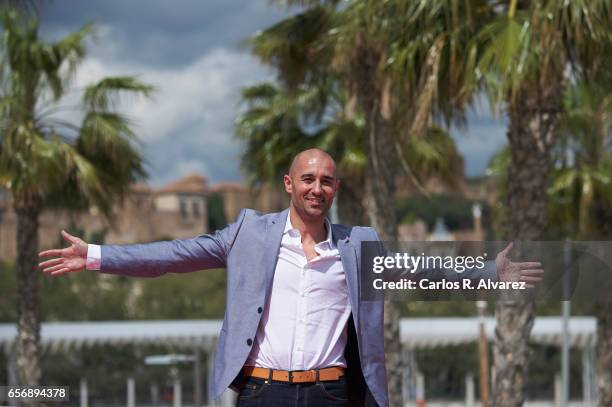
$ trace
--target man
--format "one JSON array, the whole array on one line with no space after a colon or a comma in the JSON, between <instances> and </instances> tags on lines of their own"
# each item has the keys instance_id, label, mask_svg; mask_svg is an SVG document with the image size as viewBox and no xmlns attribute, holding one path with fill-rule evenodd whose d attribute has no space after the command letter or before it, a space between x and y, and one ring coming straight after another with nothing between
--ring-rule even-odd
<instances>
[{"instance_id":1,"label":"man","mask_svg":"<svg viewBox=\"0 0 612 407\"><path fill-rule=\"evenodd\" d=\"M216 351L210 390L215 399L229 386L239 391L239 406L295 405L330 406L354 404L384 406L388 404L383 338L383 303L379 301L359 301L360 242L380 240L373 228L332 225L325 219L339 186L334 160L322 150L312 149L298 153L283 180L286 192L290 195L290 207L282 212L264 215L243 209L236 222L215 233L190 239L137 245L90 245L62 231L71 247L41 252L42 257L58 257L40 264L44 272L54 275L97 268L104 273L151 277L170 272L188 272L210 268L228 268L227 308ZM526 267L502 259L500 276L506 279L520 279Z\"/></svg>"}]
</instances>

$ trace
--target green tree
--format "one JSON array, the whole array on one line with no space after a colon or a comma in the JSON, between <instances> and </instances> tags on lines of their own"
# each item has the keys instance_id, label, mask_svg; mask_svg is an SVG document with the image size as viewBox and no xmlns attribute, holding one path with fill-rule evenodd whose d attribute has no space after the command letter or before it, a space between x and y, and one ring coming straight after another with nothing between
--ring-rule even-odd
<instances>
[{"instance_id":1,"label":"green tree","mask_svg":"<svg viewBox=\"0 0 612 407\"><path fill-rule=\"evenodd\" d=\"M563 110L563 92L569 81L589 77L597 57L610 43L609 29L612 17L608 1L574 1L552 0L532 2L511 0L499 4L495 18L480 30L474 41L481 48L475 74L484 77L491 102L505 106L509 119L508 137L511 157L509 167L505 208L504 237L508 239L537 240L543 238L547 223L548 190L550 183L553 151L557 138L557 131ZM499 406L518 406L523 405L526 370L528 359L528 338L533 325L534 303L519 297L506 297L496 308L497 325L494 351L495 377L492 404Z\"/></svg>"},{"instance_id":2,"label":"green tree","mask_svg":"<svg viewBox=\"0 0 612 407\"><path fill-rule=\"evenodd\" d=\"M564 229L554 230L557 234L580 240L604 240L612 234L610 226L610 210L612 206L612 151L610 145L612 141L611 133L612 125L612 92L599 84L589 84L584 82L566 89L564 100L564 113L559 125L559 141L556 147L554 159L555 165L549 190L551 219L549 230L560 224Z\"/></svg>"},{"instance_id":3,"label":"green tree","mask_svg":"<svg viewBox=\"0 0 612 407\"><path fill-rule=\"evenodd\" d=\"M130 77L106 78L85 88L82 99L82 121L77 124L67 122L57 117L61 99L69 89L70 81L85 55L85 41L92 28L87 26L54 42L42 41L38 35L38 20L9 9L2 13L2 45L0 56L0 185L11 191L13 207L17 216L17 323L18 327L17 364L21 383L25 385L37 385L40 379L39 312L37 257L38 247L38 220L42 210L47 207L68 207L75 209L95 205L109 217L113 200L125 193L129 184L145 174L141 158L134 145L135 136L126 117L116 110L118 98L121 93L149 94L151 88Z\"/></svg>"},{"instance_id":4,"label":"green tree","mask_svg":"<svg viewBox=\"0 0 612 407\"><path fill-rule=\"evenodd\" d=\"M549 199L547 210L548 220L546 235L559 239L564 238L584 240L607 240L612 233L610 217L612 213L612 183L610 179L612 172L612 152L610 148L612 100L605 81L598 80L591 82L572 83L564 92L563 104L564 108L557 131L557 139L553 151L553 170L551 174L551 185L547 192ZM612 322L610 318L612 307L606 302L595 303L595 311L598 319L597 344L600 405L608 405L612 400L612 395L606 384L612 370ZM505 147L497 153L491 162L487 173L496 177L501 186L499 194L502 199L508 193L506 176L510 166L511 157L509 148ZM589 316L594 310L592 304L578 304L579 310L588 311Z\"/></svg>"},{"instance_id":5,"label":"green tree","mask_svg":"<svg viewBox=\"0 0 612 407\"><path fill-rule=\"evenodd\" d=\"M228 223L226 219L224 208L224 200L222 195L218 193L214 193L207 196L207 214L208 226L210 230L215 230L223 228Z\"/></svg>"},{"instance_id":6,"label":"green tree","mask_svg":"<svg viewBox=\"0 0 612 407\"><path fill-rule=\"evenodd\" d=\"M556 232L573 239L584 240L608 240L612 234L612 133L612 90L607 82L600 80L593 83L585 82L575 84L566 90L564 100L565 111L560 123L559 135L560 139L556 149L555 160L556 166L552 176L552 185L549 191L551 198L549 208L551 215L551 226L564 225ZM612 404L612 391L607 384L612 378L612 306L609 300L599 298L595 305L595 311L597 318L597 356L599 405L606 406Z\"/></svg>"}]
</instances>

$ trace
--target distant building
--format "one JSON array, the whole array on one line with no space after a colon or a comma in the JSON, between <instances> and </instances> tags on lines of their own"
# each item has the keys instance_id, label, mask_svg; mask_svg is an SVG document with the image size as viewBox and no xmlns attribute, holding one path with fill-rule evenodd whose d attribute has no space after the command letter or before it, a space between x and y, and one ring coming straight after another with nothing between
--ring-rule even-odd
<instances>
[{"instance_id":1,"label":"distant building","mask_svg":"<svg viewBox=\"0 0 612 407\"><path fill-rule=\"evenodd\" d=\"M279 189L268 185L256 188L251 188L241 183L233 182L224 182L216 184L210 188L210 193L215 193L220 195L223 199L225 216L227 220L235 220L242 208L252 208L260 211L266 213L282 210L288 206L288 199L285 193Z\"/></svg>"}]
</instances>

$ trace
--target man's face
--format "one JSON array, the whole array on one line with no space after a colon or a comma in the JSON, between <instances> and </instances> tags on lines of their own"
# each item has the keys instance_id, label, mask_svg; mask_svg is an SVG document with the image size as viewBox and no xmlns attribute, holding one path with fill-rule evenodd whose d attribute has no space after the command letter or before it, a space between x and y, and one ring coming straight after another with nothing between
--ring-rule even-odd
<instances>
[{"instance_id":1,"label":"man's face","mask_svg":"<svg viewBox=\"0 0 612 407\"><path fill-rule=\"evenodd\" d=\"M325 155L318 154L299 157L295 162L289 175L284 176L285 189L291 196L292 208L294 208L303 219L319 219L325 216L331 206L339 184L335 174L335 164L332 159Z\"/></svg>"}]
</instances>

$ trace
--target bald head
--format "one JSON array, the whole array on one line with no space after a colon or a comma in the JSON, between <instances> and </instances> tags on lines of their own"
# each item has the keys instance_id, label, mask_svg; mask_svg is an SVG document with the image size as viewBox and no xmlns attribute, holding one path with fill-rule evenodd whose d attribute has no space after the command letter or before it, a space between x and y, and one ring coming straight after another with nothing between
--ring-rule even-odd
<instances>
[{"instance_id":1,"label":"bald head","mask_svg":"<svg viewBox=\"0 0 612 407\"><path fill-rule=\"evenodd\" d=\"M322 150L314 148L303 151L296 155L289 170L289 174L283 177L286 192L291 195L291 205L292 213L297 216L305 222L322 222L334 199L339 183L336 174L336 165L332 157Z\"/></svg>"},{"instance_id":2,"label":"bald head","mask_svg":"<svg viewBox=\"0 0 612 407\"><path fill-rule=\"evenodd\" d=\"M289 169L289 176L293 179L302 167L312 165L312 164L329 165L333 166L333 174L336 178L336 165L334 159L326 152L318 148L314 148L306 150L299 153L295 156Z\"/></svg>"}]
</instances>

